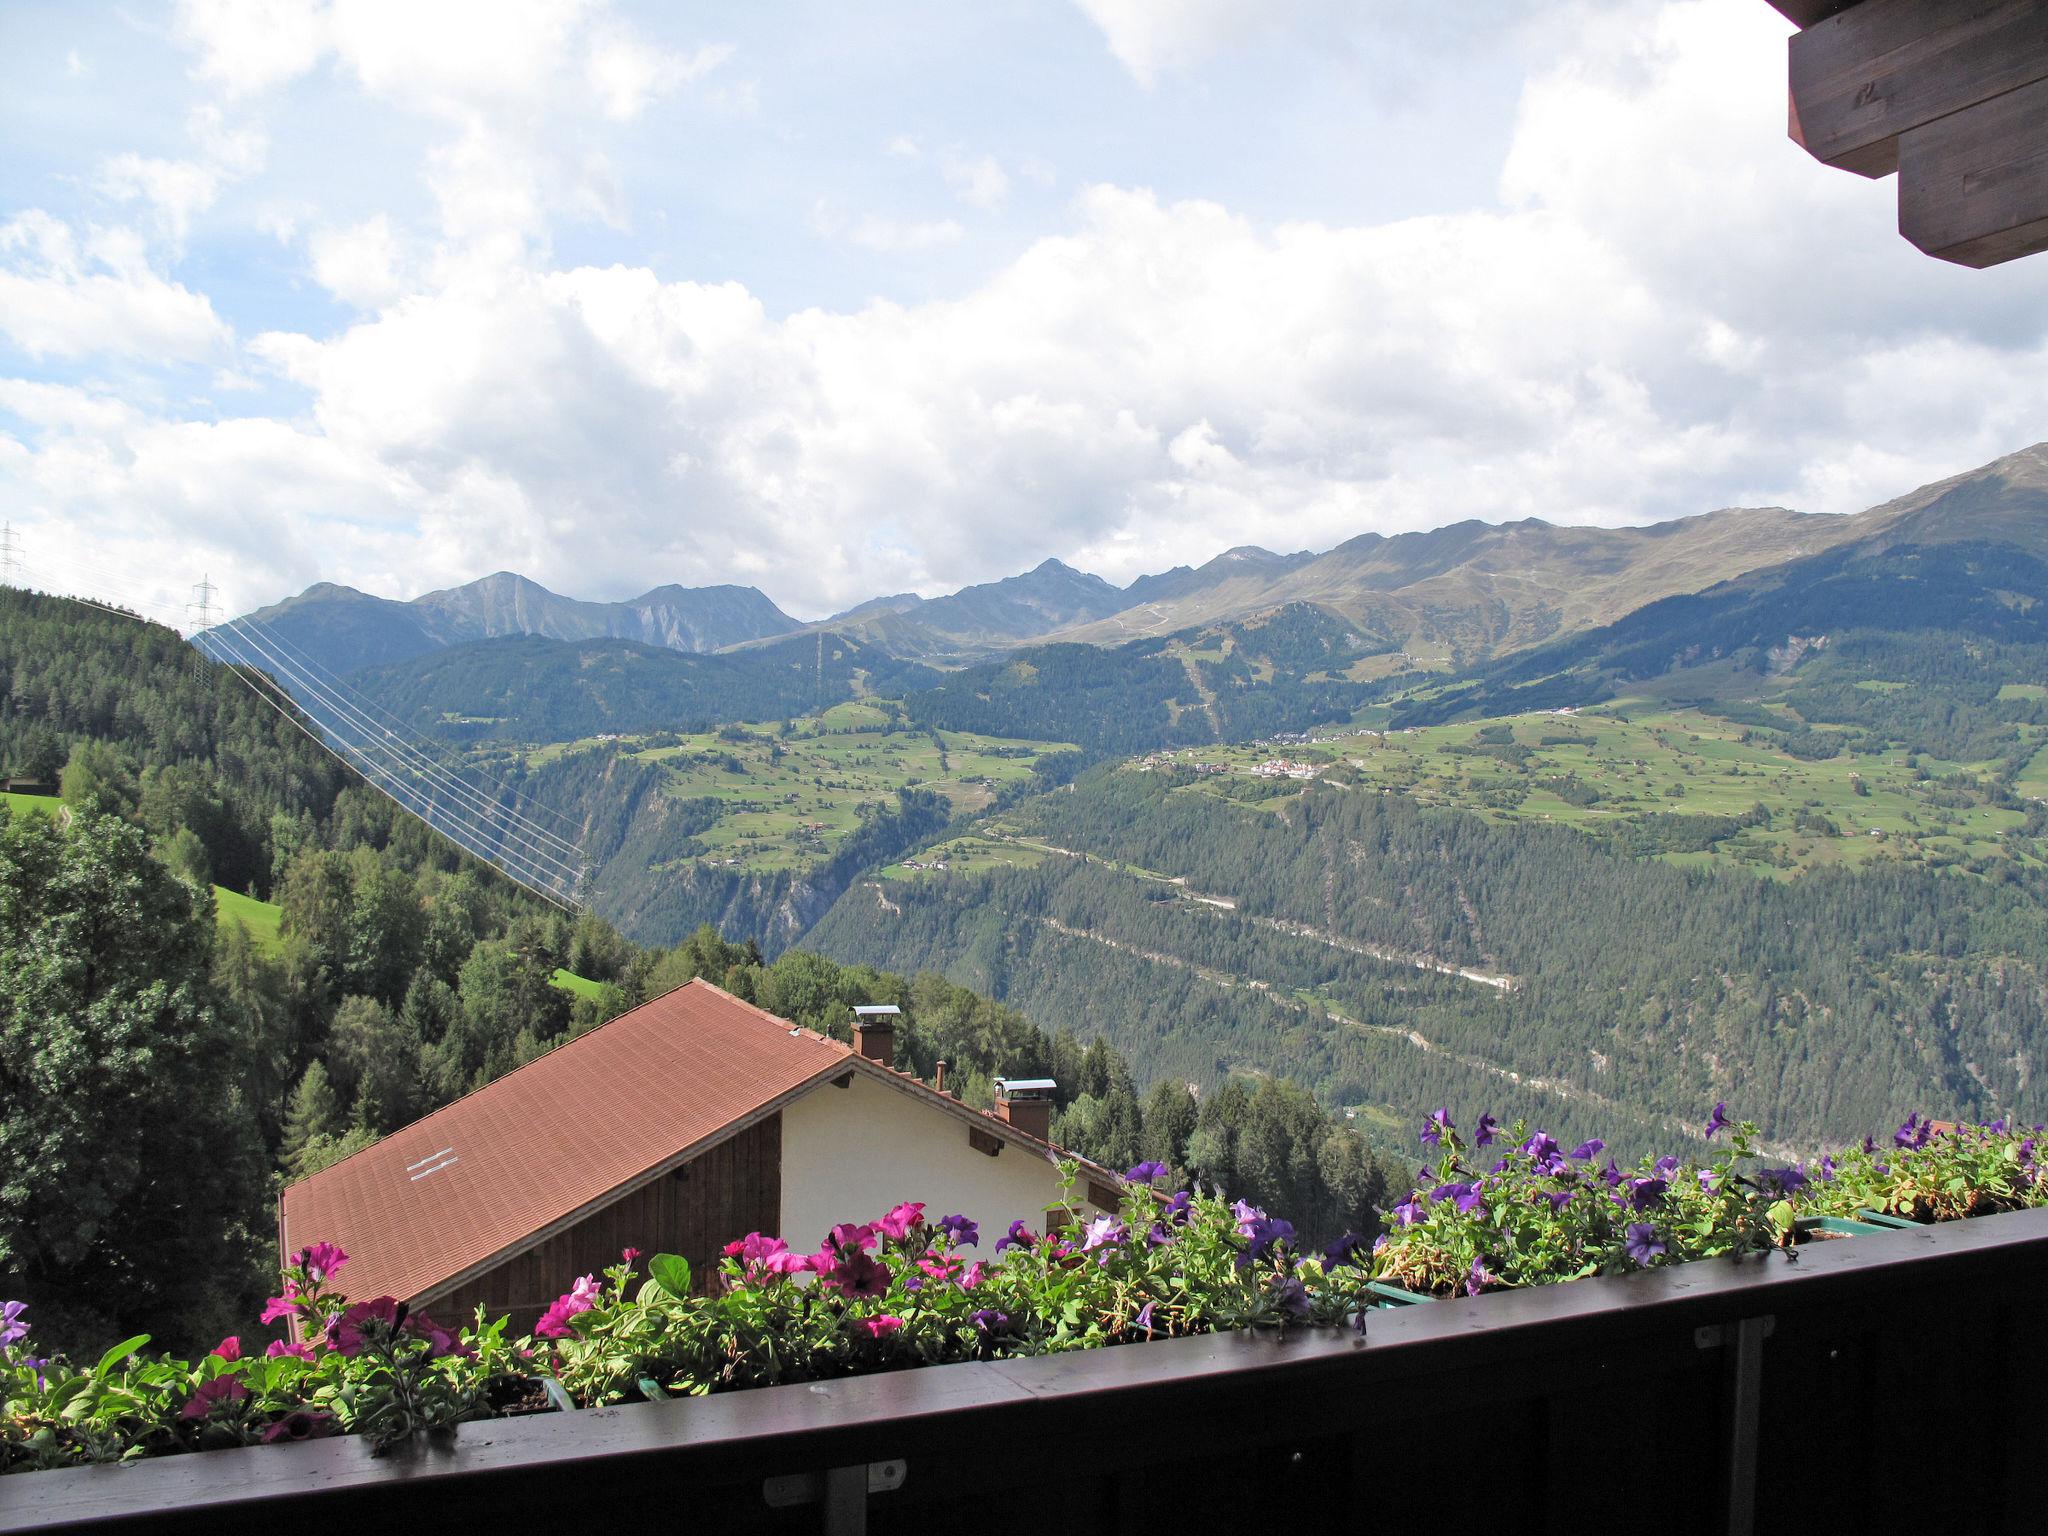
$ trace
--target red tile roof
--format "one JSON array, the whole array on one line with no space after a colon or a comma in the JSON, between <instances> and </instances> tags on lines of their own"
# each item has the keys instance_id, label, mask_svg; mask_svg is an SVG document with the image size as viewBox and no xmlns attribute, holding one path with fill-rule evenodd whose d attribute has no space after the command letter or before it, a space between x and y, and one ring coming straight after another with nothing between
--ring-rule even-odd
<instances>
[{"instance_id":1,"label":"red tile roof","mask_svg":"<svg viewBox=\"0 0 2048 1536\"><path fill-rule=\"evenodd\" d=\"M279 1213L280 1248L286 1256L319 1241L335 1242L350 1256L345 1288L350 1296L418 1298L478 1269L500 1254L684 1160L814 1086L849 1070L866 1072L1038 1154L1070 1155L913 1077L862 1058L848 1046L798 1027L699 978L611 1020L282 1192ZM1075 1159L1086 1172L1114 1184L1114 1174L1085 1159Z\"/></svg>"},{"instance_id":2,"label":"red tile roof","mask_svg":"<svg viewBox=\"0 0 2048 1536\"><path fill-rule=\"evenodd\" d=\"M284 1191L279 1212L280 1247L287 1255L319 1240L338 1243L351 1257L345 1286L352 1296L416 1298L646 1175L650 1176L855 1060L847 1046L797 1027L697 979L608 1022Z\"/></svg>"}]
</instances>

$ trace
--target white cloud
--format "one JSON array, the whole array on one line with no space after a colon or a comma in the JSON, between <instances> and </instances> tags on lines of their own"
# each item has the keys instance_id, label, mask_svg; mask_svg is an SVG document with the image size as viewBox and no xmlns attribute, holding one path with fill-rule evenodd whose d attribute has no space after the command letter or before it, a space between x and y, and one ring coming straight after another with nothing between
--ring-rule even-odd
<instances>
[{"instance_id":1,"label":"white cloud","mask_svg":"<svg viewBox=\"0 0 2048 1536\"><path fill-rule=\"evenodd\" d=\"M329 45L328 7L317 0L178 0L175 25L179 35L200 53L196 73L232 98L255 94L277 87L311 70Z\"/></svg>"},{"instance_id":2,"label":"white cloud","mask_svg":"<svg viewBox=\"0 0 2048 1536\"><path fill-rule=\"evenodd\" d=\"M949 151L940 160L941 175L959 200L980 209L995 210L1007 200L1010 185L1008 177L992 155L970 156L958 151Z\"/></svg>"},{"instance_id":3,"label":"white cloud","mask_svg":"<svg viewBox=\"0 0 2048 1536\"><path fill-rule=\"evenodd\" d=\"M400 298L407 288L402 275L403 259L389 217L381 214L352 227L319 231L307 242L316 280L338 298L361 309L373 309Z\"/></svg>"},{"instance_id":4,"label":"white cloud","mask_svg":"<svg viewBox=\"0 0 2048 1536\"><path fill-rule=\"evenodd\" d=\"M1313 20L1334 21L1345 13L1340 0L1074 0L1080 9L1102 32L1111 52L1142 86L1151 87L1162 73L1191 68L1228 49L1303 26Z\"/></svg>"},{"instance_id":5,"label":"white cloud","mask_svg":"<svg viewBox=\"0 0 2048 1536\"><path fill-rule=\"evenodd\" d=\"M1716 4L1635 2L1626 22L1577 6L1549 14L1503 157L1498 205L1377 223L1254 220L1218 203L1102 184L1084 189L1055 226L949 298L779 313L740 283L697 283L627 262L562 268L549 253L548 224L562 210L623 221L626 195L559 114L633 106L649 71L621 64L609 95L587 74L607 10L534 8L537 34L462 46L482 12L439 9L408 42L401 7L337 2L335 58L383 99L428 112L439 138L422 160L440 217L437 240L391 221L296 215L314 277L363 313L332 335L273 331L236 354L210 305L149 266L139 237L28 215L0 229L0 321L30 350L79 356L109 345L210 361L222 392L252 372L305 406L290 419L181 420L200 413L62 385L0 399L29 431L0 440L0 508L67 521L151 559L198 550L244 607L321 578L404 595L510 565L572 592L614 597L663 581L756 581L792 611L821 613L884 590L934 590L1017 571L1053 553L1120 580L1251 541L1289 550L1470 517L1632 522L1743 501L1849 511L2048 435L2048 265L1963 274L1920 259L1890 231L1892 188L1826 172L1782 140L1781 29L1763 6L1743 21ZM1256 22L1207 0L1176 10L1088 0L1133 70L1185 68ZM905 254L964 239L954 219L883 216L827 201L811 208L814 230L830 241ZM982 162L938 152L927 157L967 194Z\"/></svg>"},{"instance_id":6,"label":"white cloud","mask_svg":"<svg viewBox=\"0 0 2048 1536\"><path fill-rule=\"evenodd\" d=\"M950 219L926 220L898 220L871 214L853 215L822 199L813 206L812 229L826 239L887 253L910 253L956 242L965 234L961 225Z\"/></svg>"},{"instance_id":7,"label":"white cloud","mask_svg":"<svg viewBox=\"0 0 2048 1536\"><path fill-rule=\"evenodd\" d=\"M144 240L129 228L92 229L82 243L70 226L37 209L0 226L0 329L32 356L83 357L112 352L166 361L204 356L225 347L231 336L207 298L161 276L149 265Z\"/></svg>"},{"instance_id":8,"label":"white cloud","mask_svg":"<svg viewBox=\"0 0 2048 1536\"><path fill-rule=\"evenodd\" d=\"M186 127L202 151L198 159L172 160L126 152L104 161L97 183L99 190L118 201L145 201L154 209L161 230L174 246L183 244L193 217L212 206L224 185L261 169L268 143L261 129L246 125L230 129L219 109L206 105L191 112Z\"/></svg>"}]
</instances>

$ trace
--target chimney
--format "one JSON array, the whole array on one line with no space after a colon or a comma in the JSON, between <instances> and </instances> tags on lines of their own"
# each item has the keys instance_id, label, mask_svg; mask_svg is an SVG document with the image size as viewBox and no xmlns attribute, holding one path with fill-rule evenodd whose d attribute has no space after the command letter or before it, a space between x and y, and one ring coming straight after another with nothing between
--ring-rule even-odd
<instances>
[{"instance_id":1,"label":"chimney","mask_svg":"<svg viewBox=\"0 0 2048 1536\"><path fill-rule=\"evenodd\" d=\"M852 1029L853 1046L856 1053L884 1067L894 1068L894 1022L901 1010L895 1005L859 1005L854 1008L855 1018Z\"/></svg>"},{"instance_id":2,"label":"chimney","mask_svg":"<svg viewBox=\"0 0 2048 1536\"><path fill-rule=\"evenodd\" d=\"M1041 1140L1049 1141L1055 1081L1049 1078L1023 1080L998 1078L996 1082L995 1108L998 1116L1014 1127Z\"/></svg>"},{"instance_id":3,"label":"chimney","mask_svg":"<svg viewBox=\"0 0 2048 1536\"><path fill-rule=\"evenodd\" d=\"M936 1064L934 1086L935 1092L945 1093L945 1082L947 1063L944 1059L939 1059Z\"/></svg>"}]
</instances>

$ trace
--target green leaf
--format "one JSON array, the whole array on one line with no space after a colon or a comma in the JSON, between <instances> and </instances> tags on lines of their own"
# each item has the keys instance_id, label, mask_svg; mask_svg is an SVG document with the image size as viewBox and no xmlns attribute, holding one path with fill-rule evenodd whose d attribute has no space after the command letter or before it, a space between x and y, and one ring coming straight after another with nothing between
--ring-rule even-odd
<instances>
[{"instance_id":1,"label":"green leaf","mask_svg":"<svg viewBox=\"0 0 2048 1536\"><path fill-rule=\"evenodd\" d=\"M690 1293L692 1275L690 1266L684 1258L671 1254L658 1254L648 1261L648 1272L653 1281L676 1300L686 1299Z\"/></svg>"},{"instance_id":2,"label":"green leaf","mask_svg":"<svg viewBox=\"0 0 2048 1536\"><path fill-rule=\"evenodd\" d=\"M112 1367L133 1354L150 1341L150 1335L143 1334L134 1336L114 1345L102 1356L92 1374L97 1377L104 1376Z\"/></svg>"}]
</instances>

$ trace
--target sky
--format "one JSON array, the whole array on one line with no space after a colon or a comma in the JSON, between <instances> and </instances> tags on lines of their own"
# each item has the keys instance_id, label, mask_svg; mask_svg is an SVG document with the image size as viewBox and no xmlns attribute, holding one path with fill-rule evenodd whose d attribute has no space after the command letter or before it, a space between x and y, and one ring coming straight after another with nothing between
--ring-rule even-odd
<instances>
[{"instance_id":1,"label":"sky","mask_svg":"<svg viewBox=\"0 0 2048 1536\"><path fill-rule=\"evenodd\" d=\"M1060 559L1119 583L1250 543L1285 552L1470 519L1635 524L1740 504L1849 513L2048 437L2048 257L1975 273L1922 257L1895 234L1895 186L1823 168L1785 138L1785 22L1762 0L817 0L632 4L614 0L7 0L0 8L0 507L31 574L171 614L204 577L240 612L325 580L401 598L511 568L574 596L617 600L662 584L751 583L803 619L906 589L931 595Z\"/></svg>"}]
</instances>

